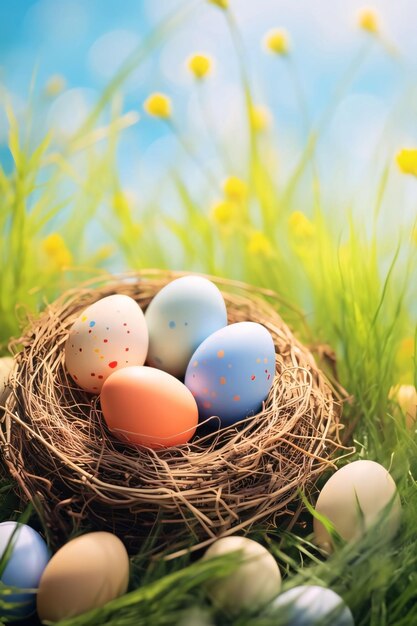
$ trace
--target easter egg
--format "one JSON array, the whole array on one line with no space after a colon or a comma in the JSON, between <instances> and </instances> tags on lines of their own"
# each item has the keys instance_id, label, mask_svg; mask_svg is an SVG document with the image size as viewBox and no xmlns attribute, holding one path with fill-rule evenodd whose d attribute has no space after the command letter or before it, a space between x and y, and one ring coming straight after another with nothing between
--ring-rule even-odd
<instances>
[{"instance_id":1,"label":"easter egg","mask_svg":"<svg viewBox=\"0 0 417 626\"><path fill-rule=\"evenodd\" d=\"M245 610L253 610L261 608L270 602L279 592L281 584L281 575L277 563L271 554L259 543L248 538L237 536L231 536L218 539L209 547L202 558L207 559L239 551L241 560L233 572L225 576L211 582L207 586L207 591L215 606L227 612L235 614Z\"/></svg>"},{"instance_id":2,"label":"easter egg","mask_svg":"<svg viewBox=\"0 0 417 626\"><path fill-rule=\"evenodd\" d=\"M399 408L406 419L406 424L408 429L412 429L415 428L417 420L417 391L414 385L399 385L390 389L389 397L397 402Z\"/></svg>"},{"instance_id":3,"label":"easter egg","mask_svg":"<svg viewBox=\"0 0 417 626\"><path fill-rule=\"evenodd\" d=\"M125 547L118 537L108 532L94 532L77 537L66 544L52 557L41 578L37 598L37 609L40 620L57 621L74 617L92 609L100 607L121 595L127 591L129 576L129 559Z\"/></svg>"},{"instance_id":4,"label":"easter egg","mask_svg":"<svg viewBox=\"0 0 417 626\"><path fill-rule=\"evenodd\" d=\"M8 383L9 378L14 366L14 359L11 357L2 357L0 360L0 407L4 404L9 394L9 390Z\"/></svg>"},{"instance_id":5,"label":"easter egg","mask_svg":"<svg viewBox=\"0 0 417 626\"><path fill-rule=\"evenodd\" d=\"M320 626L325 623L334 626L354 626L354 621L351 612L344 602L342 598L332 590L319 586L297 586L279 595L271 604L271 611L275 612L280 615L285 616L285 624L288 626Z\"/></svg>"},{"instance_id":6,"label":"easter egg","mask_svg":"<svg viewBox=\"0 0 417 626\"><path fill-rule=\"evenodd\" d=\"M200 418L204 419L213 415L219 416L223 425L228 425L258 412L261 408L263 400L267 397L273 381L275 369L275 351L272 336L264 326L253 322L241 322L232 324L213 333L194 352L186 371L185 384L192 392L197 402Z\"/></svg>"},{"instance_id":7,"label":"easter egg","mask_svg":"<svg viewBox=\"0 0 417 626\"><path fill-rule=\"evenodd\" d=\"M142 365L146 357L148 345L148 332L144 316L138 304L130 296L116 294L100 299L82 312L72 326L65 347L65 364L70 375L79 386L89 392L98 394L108 376L116 370L133 365Z\"/></svg>"},{"instance_id":8,"label":"easter egg","mask_svg":"<svg viewBox=\"0 0 417 626\"><path fill-rule=\"evenodd\" d=\"M0 555L3 555L10 541L10 555L5 568L1 576L1 581L4 585L26 589L36 589L50 557L46 543L38 533L27 525L18 523L14 521L0 522ZM14 593L1 597L6 606L0 609L0 617L14 616L21 618L27 617L35 611L36 603L36 593ZM19 606L11 606L16 602ZM10 602L11 608L6 607Z\"/></svg>"},{"instance_id":9,"label":"easter egg","mask_svg":"<svg viewBox=\"0 0 417 626\"><path fill-rule=\"evenodd\" d=\"M140 366L121 369L110 376L104 383L100 398L104 418L108 427L114 435L123 441L156 449L183 444L189 441L195 432L198 422L198 409L192 394L182 382L164 371L146 366Z\"/></svg>"},{"instance_id":10,"label":"easter egg","mask_svg":"<svg viewBox=\"0 0 417 626\"><path fill-rule=\"evenodd\" d=\"M146 311L145 316L149 332L149 348L147 360L148 365L161 369L179 378L183 378L189 361L193 353L203 340L217 330L227 325L227 315L225 303L219 289L208 279L198 276L185 276L171 282L158 292L150 303Z\"/></svg>"},{"instance_id":11,"label":"easter egg","mask_svg":"<svg viewBox=\"0 0 417 626\"><path fill-rule=\"evenodd\" d=\"M351 463L336 471L326 483L320 493L316 505L316 511L327 518L333 525L338 534L346 541L356 541L379 520L381 527L385 537L390 538L395 534L399 527L401 514L401 505L394 480L383 466L373 461L367 460L360 460ZM327 551L332 551L332 539L322 523L315 517L314 522L314 531L316 543ZM385 508L384 519L379 519Z\"/></svg>"}]
</instances>

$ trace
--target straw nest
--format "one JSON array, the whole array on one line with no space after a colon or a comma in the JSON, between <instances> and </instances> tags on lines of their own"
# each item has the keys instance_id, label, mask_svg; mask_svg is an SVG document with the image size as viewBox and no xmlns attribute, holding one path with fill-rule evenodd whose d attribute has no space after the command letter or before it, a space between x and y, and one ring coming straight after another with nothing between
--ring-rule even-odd
<instances>
[{"instance_id":1,"label":"straw nest","mask_svg":"<svg viewBox=\"0 0 417 626\"><path fill-rule=\"evenodd\" d=\"M152 551L178 553L190 546L203 547L219 536L246 531L255 526L288 523L297 508L299 489L310 489L319 474L327 468L338 445L340 406L330 385L317 367L311 354L294 336L274 308L274 294L235 282L211 278L222 291L228 310L229 322L255 321L264 325L272 334L276 350L276 366L273 386L261 412L235 425L213 433L198 433L189 444L160 451L126 445L114 439L108 431L101 414L99 399L74 386L64 367L64 345L70 328L81 311L100 298L116 293L130 295L145 310L151 299L166 283L183 274L151 270L101 283L87 283L65 294L47 308L39 318L31 322L24 336L14 344L19 347L9 395L1 422L0 439L4 459L24 501L32 501L44 520L52 544L59 547L73 531L90 528L113 531L122 537L132 551L144 544Z\"/></svg>"}]
</instances>

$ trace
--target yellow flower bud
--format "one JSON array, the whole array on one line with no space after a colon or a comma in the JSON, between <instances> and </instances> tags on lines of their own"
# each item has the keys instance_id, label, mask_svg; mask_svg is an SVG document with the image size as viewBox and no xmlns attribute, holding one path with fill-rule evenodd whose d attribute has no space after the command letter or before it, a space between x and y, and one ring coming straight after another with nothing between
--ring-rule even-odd
<instances>
[{"instance_id":1,"label":"yellow flower bud","mask_svg":"<svg viewBox=\"0 0 417 626\"><path fill-rule=\"evenodd\" d=\"M59 233L52 233L45 238L42 242L42 249L53 264L60 268L70 265L73 260L71 253L67 247L63 238Z\"/></svg>"},{"instance_id":2,"label":"yellow flower bud","mask_svg":"<svg viewBox=\"0 0 417 626\"><path fill-rule=\"evenodd\" d=\"M211 215L214 221L223 226L227 225L235 221L237 216L237 208L235 204L227 200L224 200L217 203L213 206L211 211Z\"/></svg>"},{"instance_id":3,"label":"yellow flower bud","mask_svg":"<svg viewBox=\"0 0 417 626\"><path fill-rule=\"evenodd\" d=\"M289 37L287 33L284 29L274 29L269 31L268 31L264 37L263 43L266 50L271 53L279 55L284 56L288 55L289 51Z\"/></svg>"},{"instance_id":4,"label":"yellow flower bud","mask_svg":"<svg viewBox=\"0 0 417 626\"><path fill-rule=\"evenodd\" d=\"M294 211L289 218L289 226L290 232L295 238L300 239L310 239L314 236L315 232L314 226L306 215L300 211Z\"/></svg>"},{"instance_id":5,"label":"yellow flower bud","mask_svg":"<svg viewBox=\"0 0 417 626\"><path fill-rule=\"evenodd\" d=\"M250 112L250 116L251 122L253 129L257 132L261 132L265 130L269 127L271 120L271 115L270 111L267 107L259 105L252 105Z\"/></svg>"},{"instance_id":6,"label":"yellow flower bud","mask_svg":"<svg viewBox=\"0 0 417 626\"><path fill-rule=\"evenodd\" d=\"M48 80L45 86L45 91L46 95L50 97L54 97L58 95L65 89L66 85L66 79L61 75L57 74L51 76Z\"/></svg>"},{"instance_id":7,"label":"yellow flower bud","mask_svg":"<svg viewBox=\"0 0 417 626\"><path fill-rule=\"evenodd\" d=\"M379 18L377 12L372 9L368 8L364 8L359 11L358 16L358 21L357 21L359 28L369 33L374 35L379 34L380 29L379 22Z\"/></svg>"},{"instance_id":8,"label":"yellow flower bud","mask_svg":"<svg viewBox=\"0 0 417 626\"><path fill-rule=\"evenodd\" d=\"M396 157L396 161L398 166L402 173L407 174L411 174L417 176L417 148L408 149L404 148L397 153Z\"/></svg>"},{"instance_id":9,"label":"yellow flower bud","mask_svg":"<svg viewBox=\"0 0 417 626\"><path fill-rule=\"evenodd\" d=\"M220 8L224 10L227 10L229 5L228 0L208 0L208 2L219 7Z\"/></svg>"},{"instance_id":10,"label":"yellow flower bud","mask_svg":"<svg viewBox=\"0 0 417 626\"><path fill-rule=\"evenodd\" d=\"M253 255L259 256L270 257L273 255L273 249L272 245L270 241L263 232L259 231L254 231L251 236L248 242L247 247L248 254Z\"/></svg>"},{"instance_id":11,"label":"yellow flower bud","mask_svg":"<svg viewBox=\"0 0 417 626\"><path fill-rule=\"evenodd\" d=\"M172 108L171 103L171 99L166 95L162 93L152 93L146 100L144 104L144 108L147 113L152 116L157 117L164 119L167 119L171 117Z\"/></svg>"},{"instance_id":12,"label":"yellow flower bud","mask_svg":"<svg viewBox=\"0 0 417 626\"><path fill-rule=\"evenodd\" d=\"M113 197L113 208L117 216L121 218L125 216L130 214L130 207L128 199L126 195L123 191L117 191Z\"/></svg>"},{"instance_id":13,"label":"yellow flower bud","mask_svg":"<svg viewBox=\"0 0 417 626\"><path fill-rule=\"evenodd\" d=\"M239 178L235 176L231 176L224 180L222 187L224 194L227 199L236 201L241 202L245 200L247 196L248 192L248 188L246 182Z\"/></svg>"},{"instance_id":14,"label":"yellow flower bud","mask_svg":"<svg viewBox=\"0 0 417 626\"><path fill-rule=\"evenodd\" d=\"M401 411L406 418L407 427L410 429L414 428L416 424L417 414L417 392L414 385L396 385L398 386L390 388L389 397L397 402Z\"/></svg>"},{"instance_id":15,"label":"yellow flower bud","mask_svg":"<svg viewBox=\"0 0 417 626\"><path fill-rule=\"evenodd\" d=\"M211 73L213 65L213 61L211 57L207 55L201 53L197 53L187 58L187 66L189 70L194 76L196 79L200 80L204 78Z\"/></svg>"}]
</instances>

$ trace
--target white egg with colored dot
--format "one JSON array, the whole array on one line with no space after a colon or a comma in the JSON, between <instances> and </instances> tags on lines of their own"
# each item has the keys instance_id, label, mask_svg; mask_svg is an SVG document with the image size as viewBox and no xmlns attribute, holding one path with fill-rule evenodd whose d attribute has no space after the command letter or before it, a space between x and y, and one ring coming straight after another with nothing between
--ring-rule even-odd
<instances>
[{"instance_id":1,"label":"white egg with colored dot","mask_svg":"<svg viewBox=\"0 0 417 626\"><path fill-rule=\"evenodd\" d=\"M146 358L148 346L148 332L143 312L135 300L126 295L116 294L101 299L84 310L78 317L71 328L65 346L65 364L68 372L77 385L89 392L98 394L107 378L115 371L122 368L135 365L143 365Z\"/></svg>"},{"instance_id":2,"label":"white egg with colored dot","mask_svg":"<svg viewBox=\"0 0 417 626\"><path fill-rule=\"evenodd\" d=\"M240 552L240 560L235 570L231 573L207 584L207 591L215 606L231 614L236 614L242 611L260 609L267 605L279 592L281 585L281 576L279 568L273 556L260 543L245 537L231 536L218 539L210 546L204 555L203 559L213 558L235 552Z\"/></svg>"},{"instance_id":3,"label":"white egg with colored dot","mask_svg":"<svg viewBox=\"0 0 417 626\"><path fill-rule=\"evenodd\" d=\"M355 541L361 538L367 531L373 527L372 532L376 532L375 524L380 523L378 530L388 539L395 535L399 527L401 519L401 504L395 483L389 473L382 465L370 460L359 460L346 465L334 473L321 490L316 505L316 511L329 520L340 537L346 541ZM333 540L320 519L314 518L314 533L316 543L325 550L329 552L333 549Z\"/></svg>"},{"instance_id":4,"label":"white egg with colored dot","mask_svg":"<svg viewBox=\"0 0 417 626\"><path fill-rule=\"evenodd\" d=\"M178 378L183 378L191 356L198 346L210 335L217 330L227 325L227 315L226 306L222 295L216 285L206 278L199 276L184 276L169 283L158 292L150 303L145 313L149 334L149 347L147 361L148 365L165 371Z\"/></svg>"}]
</instances>

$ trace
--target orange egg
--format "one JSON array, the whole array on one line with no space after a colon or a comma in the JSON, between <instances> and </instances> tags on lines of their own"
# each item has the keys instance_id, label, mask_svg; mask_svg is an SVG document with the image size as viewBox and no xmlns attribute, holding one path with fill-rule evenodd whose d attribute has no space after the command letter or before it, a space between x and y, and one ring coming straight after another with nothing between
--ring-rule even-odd
<instances>
[{"instance_id":1,"label":"orange egg","mask_svg":"<svg viewBox=\"0 0 417 626\"><path fill-rule=\"evenodd\" d=\"M185 385L171 375L161 370L145 366L131 366L114 372L104 383L100 397L103 415L108 427L116 437L123 441L156 449L183 444L189 441L195 432L198 421L198 410L196 402L192 394Z\"/></svg>"}]
</instances>

